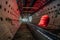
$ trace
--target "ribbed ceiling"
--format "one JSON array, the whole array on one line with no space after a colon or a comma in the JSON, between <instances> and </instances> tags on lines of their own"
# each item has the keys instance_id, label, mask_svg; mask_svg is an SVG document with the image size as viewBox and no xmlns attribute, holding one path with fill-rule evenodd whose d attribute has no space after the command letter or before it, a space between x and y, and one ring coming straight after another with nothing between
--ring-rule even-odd
<instances>
[{"instance_id":1,"label":"ribbed ceiling","mask_svg":"<svg viewBox=\"0 0 60 40\"><path fill-rule=\"evenodd\" d=\"M18 3L20 11L22 11L22 13L29 13L34 14L32 13L36 12L46 4L49 0L18 0Z\"/></svg>"}]
</instances>

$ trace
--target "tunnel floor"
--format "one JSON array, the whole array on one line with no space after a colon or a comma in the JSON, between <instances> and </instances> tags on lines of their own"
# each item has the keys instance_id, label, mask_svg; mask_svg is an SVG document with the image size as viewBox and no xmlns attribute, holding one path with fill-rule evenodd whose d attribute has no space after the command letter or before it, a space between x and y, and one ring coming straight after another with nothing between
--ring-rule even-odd
<instances>
[{"instance_id":1,"label":"tunnel floor","mask_svg":"<svg viewBox=\"0 0 60 40\"><path fill-rule=\"evenodd\" d=\"M19 29L12 40L35 40L31 33L27 27L26 24L22 23Z\"/></svg>"}]
</instances>

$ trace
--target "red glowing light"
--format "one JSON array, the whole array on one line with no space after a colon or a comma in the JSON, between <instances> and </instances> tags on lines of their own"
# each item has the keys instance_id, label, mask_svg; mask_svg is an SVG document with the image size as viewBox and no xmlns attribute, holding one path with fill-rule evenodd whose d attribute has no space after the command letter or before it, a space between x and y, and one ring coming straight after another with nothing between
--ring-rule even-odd
<instances>
[{"instance_id":1,"label":"red glowing light","mask_svg":"<svg viewBox=\"0 0 60 40\"><path fill-rule=\"evenodd\" d=\"M47 15L43 15L40 20L40 21L38 25L45 28L45 26L46 28L49 22L49 16Z\"/></svg>"}]
</instances>

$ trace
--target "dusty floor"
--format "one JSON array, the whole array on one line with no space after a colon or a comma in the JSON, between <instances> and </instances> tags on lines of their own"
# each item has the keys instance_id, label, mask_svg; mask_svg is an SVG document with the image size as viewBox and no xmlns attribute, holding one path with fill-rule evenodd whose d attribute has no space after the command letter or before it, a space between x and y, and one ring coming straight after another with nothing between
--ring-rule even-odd
<instances>
[{"instance_id":1,"label":"dusty floor","mask_svg":"<svg viewBox=\"0 0 60 40\"><path fill-rule=\"evenodd\" d=\"M35 40L30 32L27 28L25 24L21 24L21 26L19 30L17 32L13 39L14 40Z\"/></svg>"}]
</instances>

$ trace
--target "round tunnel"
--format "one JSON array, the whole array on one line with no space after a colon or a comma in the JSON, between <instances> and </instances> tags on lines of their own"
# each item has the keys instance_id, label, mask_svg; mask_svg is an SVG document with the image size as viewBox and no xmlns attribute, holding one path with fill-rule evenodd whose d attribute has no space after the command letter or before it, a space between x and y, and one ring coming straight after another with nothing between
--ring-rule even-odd
<instances>
[{"instance_id":1,"label":"round tunnel","mask_svg":"<svg viewBox=\"0 0 60 40\"><path fill-rule=\"evenodd\" d=\"M60 0L0 0L0 40L60 40Z\"/></svg>"}]
</instances>

